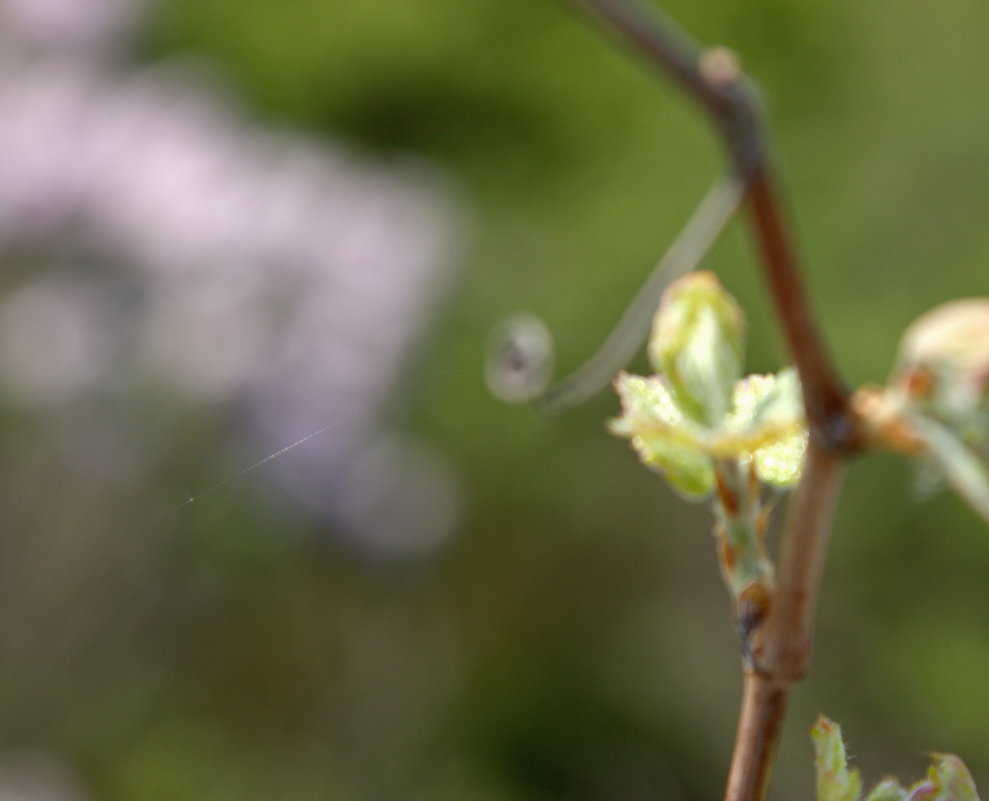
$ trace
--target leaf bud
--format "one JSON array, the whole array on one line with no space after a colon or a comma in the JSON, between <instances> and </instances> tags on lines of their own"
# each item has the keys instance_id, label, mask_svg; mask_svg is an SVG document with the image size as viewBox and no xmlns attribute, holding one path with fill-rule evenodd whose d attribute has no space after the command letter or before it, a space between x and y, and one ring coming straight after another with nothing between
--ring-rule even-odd
<instances>
[{"instance_id":1,"label":"leaf bud","mask_svg":"<svg viewBox=\"0 0 989 801\"><path fill-rule=\"evenodd\" d=\"M678 407L693 420L704 425L717 426L730 410L735 383L741 375L745 328L744 314L737 302L723 287L713 273L706 271L689 273L671 284L665 292L654 320L648 351L653 366L664 375Z\"/></svg>"},{"instance_id":2,"label":"leaf bud","mask_svg":"<svg viewBox=\"0 0 989 801\"><path fill-rule=\"evenodd\" d=\"M946 422L965 427L985 423L979 412L985 412L989 398L989 298L968 298L945 303L924 314L908 327L902 338L898 365L892 384L904 402L910 406L927 411Z\"/></svg>"}]
</instances>

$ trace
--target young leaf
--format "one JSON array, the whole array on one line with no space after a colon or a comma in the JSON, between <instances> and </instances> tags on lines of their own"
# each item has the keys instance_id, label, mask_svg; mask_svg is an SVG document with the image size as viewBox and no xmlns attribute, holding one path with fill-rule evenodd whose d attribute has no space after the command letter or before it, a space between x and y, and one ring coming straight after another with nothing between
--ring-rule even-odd
<instances>
[{"instance_id":1,"label":"young leaf","mask_svg":"<svg viewBox=\"0 0 989 801\"><path fill-rule=\"evenodd\" d=\"M788 368L775 375L751 375L737 382L733 398L733 410L726 425L738 439L739 449L750 451L758 477L762 482L784 488L792 487L799 481L806 449L807 439L800 385L795 369Z\"/></svg>"},{"instance_id":2,"label":"young leaf","mask_svg":"<svg viewBox=\"0 0 989 801\"><path fill-rule=\"evenodd\" d=\"M974 433L984 440L987 434L985 414L989 395L989 298L968 298L945 303L924 314L910 325L902 337L897 370L890 385L907 398L911 407L922 409L957 428L965 425L973 415L981 424Z\"/></svg>"},{"instance_id":3,"label":"young leaf","mask_svg":"<svg viewBox=\"0 0 989 801\"><path fill-rule=\"evenodd\" d=\"M712 461L703 448L704 433L681 413L674 401L664 378L657 376L646 378L621 372L614 383L621 400L623 412L621 417L609 421L608 426L612 433L629 438L641 461L651 468L662 472L675 489L692 499L703 498L711 492L715 481Z\"/></svg>"},{"instance_id":4,"label":"young leaf","mask_svg":"<svg viewBox=\"0 0 989 801\"><path fill-rule=\"evenodd\" d=\"M859 390L853 400L862 421L876 442L920 458L983 518L989 521L989 298L971 298L944 303L923 315L910 325L902 337L897 364L887 388L881 389L866 387Z\"/></svg>"},{"instance_id":5,"label":"young leaf","mask_svg":"<svg viewBox=\"0 0 989 801\"><path fill-rule=\"evenodd\" d=\"M820 715L811 731L816 753L817 787L817 801L858 801L861 791L861 780L858 770L848 770L846 752L839 725Z\"/></svg>"},{"instance_id":6,"label":"young leaf","mask_svg":"<svg viewBox=\"0 0 989 801\"><path fill-rule=\"evenodd\" d=\"M689 417L700 424L715 425L728 413L735 383L740 377L744 344L745 317L736 300L722 286L714 274L706 271L695 271L673 282L664 293L656 315L648 349L654 367L665 375L678 406Z\"/></svg>"},{"instance_id":7,"label":"young leaf","mask_svg":"<svg viewBox=\"0 0 989 801\"><path fill-rule=\"evenodd\" d=\"M895 779L888 778L881 781L866 797L865 801L910 801L910 793L902 787Z\"/></svg>"},{"instance_id":8,"label":"young leaf","mask_svg":"<svg viewBox=\"0 0 989 801\"><path fill-rule=\"evenodd\" d=\"M910 801L980 801L971 775L960 758L950 754L933 754L934 761L929 770L928 778L911 787Z\"/></svg>"},{"instance_id":9,"label":"young leaf","mask_svg":"<svg viewBox=\"0 0 989 801\"><path fill-rule=\"evenodd\" d=\"M933 762L926 778L905 789L893 778L883 779L867 796L865 801L980 801L972 777L960 757L948 754L933 754ZM839 726L821 715L811 732L816 752L817 782L817 801L858 801L861 793L861 782L858 770L848 769L846 751Z\"/></svg>"}]
</instances>

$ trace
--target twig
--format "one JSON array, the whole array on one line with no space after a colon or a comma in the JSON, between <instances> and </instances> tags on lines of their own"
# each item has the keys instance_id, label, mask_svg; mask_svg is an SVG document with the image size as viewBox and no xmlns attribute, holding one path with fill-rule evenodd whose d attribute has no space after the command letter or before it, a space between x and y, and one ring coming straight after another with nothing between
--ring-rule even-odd
<instances>
[{"instance_id":1,"label":"twig","mask_svg":"<svg viewBox=\"0 0 989 801\"><path fill-rule=\"evenodd\" d=\"M750 221L762 258L763 267L773 300L800 377L809 428L812 436L822 448L839 453L851 453L858 449L861 443L843 382L838 378L819 333L805 294L780 208L780 202L772 181L770 168L767 162L752 173L748 183L748 208Z\"/></svg>"},{"instance_id":2,"label":"twig","mask_svg":"<svg viewBox=\"0 0 989 801\"><path fill-rule=\"evenodd\" d=\"M725 799L765 799L767 794L776 750L788 702L789 687L768 681L760 674L749 672L745 674L742 709L739 719L734 751L725 795Z\"/></svg>"},{"instance_id":3,"label":"twig","mask_svg":"<svg viewBox=\"0 0 989 801\"><path fill-rule=\"evenodd\" d=\"M812 650L814 618L835 503L839 492L843 468L840 458L811 441L805 462L803 476L790 505L780 551L776 590L767 622L752 644L754 656L751 667L746 670L743 702L725 797L726 801L760 801L766 798L790 687L806 675Z\"/></svg>"},{"instance_id":4,"label":"twig","mask_svg":"<svg viewBox=\"0 0 989 801\"><path fill-rule=\"evenodd\" d=\"M833 516L844 470L842 458L811 441L805 460L802 479L791 501L780 547L777 569L777 586L772 608L761 638L755 645L757 659L762 670L778 681L792 683L803 678L807 672L812 646L814 617Z\"/></svg>"},{"instance_id":5,"label":"twig","mask_svg":"<svg viewBox=\"0 0 989 801\"><path fill-rule=\"evenodd\" d=\"M859 448L859 435L846 393L819 334L805 294L775 186L751 84L738 69L711 69L700 49L679 32L661 13L634 0L569 0L592 15L676 81L708 112L721 133L738 175L746 187L747 209L776 312L800 377L811 438L802 481L795 494L781 539L776 591L766 623L754 636L752 667L746 670L744 695L735 748L726 790L725 801L763 801L766 797L791 685L806 675L810 654L818 589L842 471L840 458Z\"/></svg>"},{"instance_id":6,"label":"twig","mask_svg":"<svg viewBox=\"0 0 989 801\"><path fill-rule=\"evenodd\" d=\"M740 72L729 68L711 69L704 52L680 32L659 10L632 0L569 0L574 6L584 9L675 80L708 112L724 139L736 171L746 188L749 214L763 262L764 271L790 351L800 375L810 430L824 448L841 452L854 450L859 442L843 384L836 374L810 311L776 193L755 95L750 81Z\"/></svg>"},{"instance_id":7,"label":"twig","mask_svg":"<svg viewBox=\"0 0 989 801\"><path fill-rule=\"evenodd\" d=\"M765 161L764 139L760 130L759 116L749 83L742 75L736 75L737 80L724 80L724 75L705 74L701 67L703 52L672 21L656 8L630 0L569 0L573 5L588 12L675 80L704 107L720 130L741 176L746 178Z\"/></svg>"}]
</instances>

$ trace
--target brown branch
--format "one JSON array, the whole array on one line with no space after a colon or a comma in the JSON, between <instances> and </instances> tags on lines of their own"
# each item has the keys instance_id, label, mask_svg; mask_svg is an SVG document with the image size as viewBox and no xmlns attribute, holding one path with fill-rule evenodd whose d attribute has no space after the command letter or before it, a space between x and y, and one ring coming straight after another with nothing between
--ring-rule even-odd
<instances>
[{"instance_id":1,"label":"brown branch","mask_svg":"<svg viewBox=\"0 0 989 801\"><path fill-rule=\"evenodd\" d=\"M767 680L762 674L746 672L742 705L736 736L735 746L725 796L726 801L739 801L743 799L763 799L767 796L776 751L788 702L789 687L779 685Z\"/></svg>"},{"instance_id":2,"label":"brown branch","mask_svg":"<svg viewBox=\"0 0 989 801\"><path fill-rule=\"evenodd\" d=\"M834 369L808 303L772 173L754 91L748 79L725 58L711 60L653 7L634 0L569 0L574 5L588 12L663 72L673 77L706 111L722 135L737 174L745 186L749 219L775 309L801 380L810 438L803 479L795 494L781 540L776 589L765 626L755 633L733 758L726 790L725 801L763 801L766 797L791 686L806 674L810 658L817 596L842 469L840 458L858 449L860 439L844 386Z\"/></svg>"},{"instance_id":3,"label":"brown branch","mask_svg":"<svg viewBox=\"0 0 989 801\"><path fill-rule=\"evenodd\" d=\"M711 59L705 60L705 53L655 8L633 0L569 0L574 5L589 13L666 74L671 76L707 111L721 134L740 179L745 183L752 229L762 258L763 269L790 352L800 375L810 430L824 448L840 452L853 451L859 443L852 416L848 409L847 394L819 334L805 294L773 180L759 108L750 80L720 59L720 68L712 68Z\"/></svg>"},{"instance_id":4,"label":"brown branch","mask_svg":"<svg viewBox=\"0 0 989 801\"><path fill-rule=\"evenodd\" d=\"M569 0L573 4L593 16L677 82L702 105L718 127L743 178L765 162L764 141L760 128L760 119L750 83L740 74L733 76L738 80L725 80L726 76L708 74L701 68L703 51L676 27L674 23L657 9L631 0Z\"/></svg>"},{"instance_id":5,"label":"brown branch","mask_svg":"<svg viewBox=\"0 0 989 801\"><path fill-rule=\"evenodd\" d=\"M814 618L833 515L844 470L841 456L822 448L811 440L805 460L802 479L791 501L778 557L776 594L760 642L756 642L756 654L761 670L779 681L791 683L802 679L806 674L811 654Z\"/></svg>"},{"instance_id":6,"label":"brown branch","mask_svg":"<svg viewBox=\"0 0 989 801\"><path fill-rule=\"evenodd\" d=\"M839 456L811 441L804 466L803 478L790 505L780 552L775 593L767 620L752 645L754 657L746 671L743 702L725 797L725 801L759 801L766 798L776 750L791 686L806 675L812 651L814 618L834 509L840 488L843 466Z\"/></svg>"},{"instance_id":7,"label":"brown branch","mask_svg":"<svg viewBox=\"0 0 989 801\"><path fill-rule=\"evenodd\" d=\"M807 300L768 165L764 165L752 173L748 185L748 207L750 221L762 258L763 267L772 297L800 377L809 429L820 447L837 452L851 453L860 445L854 417L849 406L848 394L832 365L831 360L820 336Z\"/></svg>"}]
</instances>

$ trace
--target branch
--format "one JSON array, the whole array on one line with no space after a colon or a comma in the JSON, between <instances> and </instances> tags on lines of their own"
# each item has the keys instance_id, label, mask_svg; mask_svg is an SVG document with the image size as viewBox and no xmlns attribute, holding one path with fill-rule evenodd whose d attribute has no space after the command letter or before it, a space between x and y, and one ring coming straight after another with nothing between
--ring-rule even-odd
<instances>
[{"instance_id":1,"label":"branch","mask_svg":"<svg viewBox=\"0 0 989 801\"><path fill-rule=\"evenodd\" d=\"M762 257L763 268L779 319L800 377L809 430L820 447L833 452L851 454L861 446L861 438L849 402L848 393L833 367L806 297L771 175L771 169L767 163L753 172L748 183L748 207L750 223Z\"/></svg>"},{"instance_id":2,"label":"branch","mask_svg":"<svg viewBox=\"0 0 989 801\"><path fill-rule=\"evenodd\" d=\"M721 134L738 175L746 187L749 216L763 262L763 270L792 356L801 379L809 426L814 437L826 449L844 453L857 449L859 439L847 401L847 393L833 366L807 301L776 193L758 106L751 83L723 51L703 51L656 9L633 0L569 0L575 7L582 8L676 82L704 108Z\"/></svg>"},{"instance_id":3,"label":"branch","mask_svg":"<svg viewBox=\"0 0 989 801\"><path fill-rule=\"evenodd\" d=\"M760 671L781 682L792 683L803 678L806 674L811 654L814 618L833 515L844 470L841 458L811 441L805 461L802 478L789 507L778 559L776 592L767 622L754 648Z\"/></svg>"},{"instance_id":4,"label":"branch","mask_svg":"<svg viewBox=\"0 0 989 801\"><path fill-rule=\"evenodd\" d=\"M626 43L631 45L662 71L673 78L702 105L720 130L741 176L745 179L766 160L759 116L750 83L741 75L733 70L704 69L704 52L655 7L643 5L633 0L569 0L573 5L594 16Z\"/></svg>"},{"instance_id":5,"label":"branch","mask_svg":"<svg viewBox=\"0 0 989 801\"><path fill-rule=\"evenodd\" d=\"M767 620L752 646L754 659L746 671L743 702L725 797L726 801L754 801L766 798L775 754L791 686L805 676L811 656L815 613L835 503L840 489L843 467L838 456L822 449L812 440L809 446L801 482L790 505L779 558L776 589Z\"/></svg>"},{"instance_id":6,"label":"branch","mask_svg":"<svg viewBox=\"0 0 989 801\"><path fill-rule=\"evenodd\" d=\"M726 801L737 801L741 799L764 799L767 795L776 751L788 702L789 688L767 681L761 674L747 672L745 676L742 709L739 719L734 751L725 796Z\"/></svg>"},{"instance_id":7,"label":"branch","mask_svg":"<svg viewBox=\"0 0 989 801\"><path fill-rule=\"evenodd\" d=\"M745 188L750 224L778 318L800 377L810 438L803 478L794 496L781 540L778 582L765 625L754 634L734 754L726 790L726 801L763 801L766 797L791 685L805 676L809 663L818 591L842 469L840 458L857 450L861 439L843 382L835 371L807 301L773 176L753 86L725 51L702 51L655 8L633 0L568 0L591 15L675 81L705 109L722 136L737 175Z\"/></svg>"}]
</instances>

